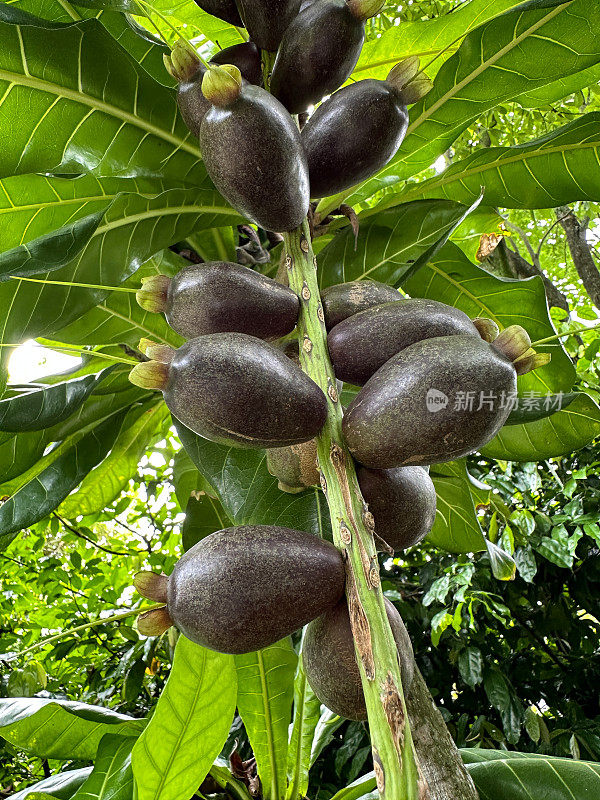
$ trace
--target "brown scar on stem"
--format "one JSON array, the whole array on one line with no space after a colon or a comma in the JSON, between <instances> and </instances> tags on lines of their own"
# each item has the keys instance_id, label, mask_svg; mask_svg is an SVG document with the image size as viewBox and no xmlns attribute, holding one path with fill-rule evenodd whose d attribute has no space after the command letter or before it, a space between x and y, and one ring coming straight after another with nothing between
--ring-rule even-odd
<instances>
[{"instance_id":1,"label":"brown scar on stem","mask_svg":"<svg viewBox=\"0 0 600 800\"><path fill-rule=\"evenodd\" d=\"M385 681L381 687L380 697L392 736L395 748L401 761L404 742L404 733L406 722L406 717L400 693L391 673L388 671Z\"/></svg>"},{"instance_id":2,"label":"brown scar on stem","mask_svg":"<svg viewBox=\"0 0 600 800\"><path fill-rule=\"evenodd\" d=\"M372 747L372 754L374 770L378 793L382 796L384 795L385 787L385 775L383 765L376 749Z\"/></svg>"},{"instance_id":3,"label":"brown scar on stem","mask_svg":"<svg viewBox=\"0 0 600 800\"><path fill-rule=\"evenodd\" d=\"M375 678L375 665L372 645L370 625L357 593L355 582L351 570L347 568L347 599L352 631L357 650L359 654L367 679L372 682Z\"/></svg>"}]
</instances>

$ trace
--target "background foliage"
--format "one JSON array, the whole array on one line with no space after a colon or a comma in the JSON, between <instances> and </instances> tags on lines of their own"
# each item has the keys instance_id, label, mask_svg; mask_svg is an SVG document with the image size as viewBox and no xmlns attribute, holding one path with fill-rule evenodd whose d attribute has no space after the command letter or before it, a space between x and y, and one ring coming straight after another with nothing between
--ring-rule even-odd
<instances>
[{"instance_id":1,"label":"background foliage","mask_svg":"<svg viewBox=\"0 0 600 800\"><path fill-rule=\"evenodd\" d=\"M130 800L135 768L148 779L148 797L191 796L214 761L204 792L243 793L254 777L253 750L266 797L277 797L289 776L295 790L325 800L369 770L366 726L323 717L311 694L297 695L305 704L308 733L295 727L289 753L286 738L297 658L290 642L244 659L212 656L195 676L184 667L196 658L174 634L141 641L130 618L75 631L37 648L46 637L140 605L130 580L141 567L169 573L182 548L231 523L275 522L327 535L326 511L319 491L283 496L266 470L263 453L229 450L176 430L158 397L129 385L126 367L110 357L133 359L141 335L176 346L181 342L160 317L141 310L132 295L115 291L28 283L10 275L135 288L146 274L177 272L189 257L236 259L274 276L280 255L276 244L248 229L214 190L203 169L197 144L178 118L171 81L161 62L166 49L116 3L18 0L0 6L0 128L6 134L0 158L0 301L4 344L33 338L49 348L89 348L106 357L88 356L70 373L7 386L0 415L0 696L0 785L5 796L54 774L45 791L52 797L91 796ZM392 166L344 199L360 211L359 247L345 221L335 216L316 241L322 285L367 277L392 283L413 296L431 297L495 319L502 327L525 320L533 339L595 322L600 301L598 263L600 6L595 0L520 4L509 0L427 1L389 5L373 22L354 78L383 77L398 59L418 53L435 83L433 93L411 110L411 131ZM599 335L591 330L550 346L552 365L520 381L521 402L508 425L480 457L433 468L440 513L428 542L395 560L381 559L385 589L407 622L419 666L459 745L600 761L600 714L597 698L600 528L598 457L592 441L600 431ZM242 40L240 32L202 12L192 1L160 3L155 5L207 54ZM495 786L502 771L541 775L529 762L476 760L469 767ZM213 712L191 703L199 682L209 675L230 676L214 692L238 684L238 698L204 695ZM205 764L177 764L177 735L206 739ZM155 707L180 720L177 699L195 709L194 726L159 730L161 715L144 720ZM532 393L557 395L564 410L541 414L525 402ZM505 238L489 255L482 248L492 235ZM320 204L323 217L340 202L336 197ZM234 784L226 761L236 746ZM158 763L162 784L157 792L151 766ZM89 705L111 710L100 720ZM163 691L168 674L179 691ZM173 34L154 16L167 42Z\"/></svg>"}]
</instances>

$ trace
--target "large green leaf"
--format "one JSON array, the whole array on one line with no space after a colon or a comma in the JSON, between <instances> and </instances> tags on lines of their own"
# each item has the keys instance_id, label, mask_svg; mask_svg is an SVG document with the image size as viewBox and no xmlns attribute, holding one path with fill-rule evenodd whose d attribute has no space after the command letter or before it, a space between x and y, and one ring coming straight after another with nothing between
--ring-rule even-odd
<instances>
[{"instance_id":1,"label":"large green leaf","mask_svg":"<svg viewBox=\"0 0 600 800\"><path fill-rule=\"evenodd\" d=\"M54 775L39 782L10 796L7 800L39 800L39 795L48 795L59 800L69 800L76 791L86 780L92 771L92 767L86 767L81 769L71 770Z\"/></svg>"},{"instance_id":2,"label":"large green leaf","mask_svg":"<svg viewBox=\"0 0 600 800\"><path fill-rule=\"evenodd\" d=\"M162 177L199 183L205 179L198 146L178 115L174 92L153 80L95 18L65 25L43 21L11 6L1 5L0 12L0 127L11 132L0 153L0 175L4 176L34 172L59 172L63 174L93 171L100 175Z\"/></svg>"},{"instance_id":3,"label":"large green leaf","mask_svg":"<svg viewBox=\"0 0 600 800\"><path fill-rule=\"evenodd\" d=\"M238 218L212 190L184 190L177 189L164 192L154 197L126 194L116 196L105 213L103 220L79 255L68 265L52 273L52 280L69 281L110 286L118 285L152 255L197 228L210 227L217 222L222 225L234 223ZM57 330L64 327L106 298L108 291L50 284L39 284L18 280L11 280L0 285L0 307L6 310L0 329L0 338L11 343L21 341L29 337L50 336ZM44 241L43 237L35 241L43 259ZM3 357L7 357L8 351L4 348ZM121 313L116 308L113 317Z\"/></svg>"},{"instance_id":4,"label":"large green leaf","mask_svg":"<svg viewBox=\"0 0 600 800\"><path fill-rule=\"evenodd\" d=\"M533 3L495 18L468 34L458 51L439 69L432 91L410 110L411 121L406 138L397 155L378 175L362 184L357 190L344 193L348 203L354 205L387 186L391 186L429 167L477 117L495 106L520 94L549 84L565 76L584 70L600 61L600 2L596 0L574 0L563 4ZM340 195L321 204L324 208L335 208L340 202Z\"/></svg>"},{"instance_id":5,"label":"large green leaf","mask_svg":"<svg viewBox=\"0 0 600 800\"><path fill-rule=\"evenodd\" d=\"M521 324L534 341L556 334L549 318L543 281L537 277L525 280L516 280L499 278L471 263L460 249L452 243L448 243L435 257L402 287L412 296L431 298L459 308L473 318L478 316L492 318L502 329L514 324ZM560 344L552 343L536 348L541 352L551 353L552 359L550 364L518 379L519 393L532 392L543 395L570 391L576 375L572 362Z\"/></svg>"},{"instance_id":6,"label":"large green leaf","mask_svg":"<svg viewBox=\"0 0 600 800\"><path fill-rule=\"evenodd\" d=\"M169 51L167 47L148 31L141 27L130 17L110 9L104 10L89 8L76 7L65 0L15 0L18 8L35 16L52 22L69 23L87 18L97 18L116 41L133 56L136 62L157 81L172 88L176 83L165 69L163 58Z\"/></svg>"},{"instance_id":7,"label":"large green leaf","mask_svg":"<svg viewBox=\"0 0 600 800\"><path fill-rule=\"evenodd\" d=\"M435 486L437 498L437 511L434 525L428 536L429 542L450 552L459 553L478 552L486 549L485 539L477 516L472 492L473 480L468 473L465 460L432 465L430 474Z\"/></svg>"},{"instance_id":8,"label":"large green leaf","mask_svg":"<svg viewBox=\"0 0 600 800\"><path fill-rule=\"evenodd\" d=\"M554 103L574 93L579 92L588 87L597 85L600 81L600 65L597 64L587 69L560 79L544 87L519 95L515 100L521 106L527 108L536 108Z\"/></svg>"},{"instance_id":9,"label":"large green leaf","mask_svg":"<svg viewBox=\"0 0 600 800\"><path fill-rule=\"evenodd\" d=\"M68 519L78 516L98 513L115 500L126 487L131 477L135 474L139 462L145 451L162 429L162 425L169 416L167 408L161 398L152 398L141 406L130 410L123 420L114 445L109 455L87 474L76 492L69 495L59 506L58 512Z\"/></svg>"},{"instance_id":10,"label":"large green leaf","mask_svg":"<svg viewBox=\"0 0 600 800\"><path fill-rule=\"evenodd\" d=\"M461 222L468 208L463 205L447 201L425 200L402 205L378 214L364 213L360 218L360 230L357 244L350 225L337 232L331 241L323 248L318 257L320 286L325 287L333 284L367 278L394 285L398 283L418 258L435 246Z\"/></svg>"},{"instance_id":11,"label":"large green leaf","mask_svg":"<svg viewBox=\"0 0 600 800\"><path fill-rule=\"evenodd\" d=\"M534 754L498 753L491 759L474 760L480 758L479 754L487 751L463 751L461 753L482 800L554 800L586 800L597 797L600 792L600 765L594 762L578 761L566 758L548 757Z\"/></svg>"},{"instance_id":12,"label":"large green leaf","mask_svg":"<svg viewBox=\"0 0 600 800\"><path fill-rule=\"evenodd\" d=\"M29 481L15 492L0 508L0 548L5 549L21 530L42 519L58 506L61 502L82 480L99 461L103 459L113 446L121 428L123 415L118 414L95 427L92 431L64 449L56 459L42 469Z\"/></svg>"},{"instance_id":13,"label":"large green leaf","mask_svg":"<svg viewBox=\"0 0 600 800\"><path fill-rule=\"evenodd\" d=\"M399 25L389 27L382 35L366 42L362 49L358 63L352 75L353 79L359 80L367 78L385 79L392 66L398 62L410 56L420 56L423 66L427 65L427 74L435 74L442 62L439 56L449 57L458 47L463 37L482 24L508 10L522 4L519 0L472 0L452 9L452 13L445 13L433 19L422 21L403 22Z\"/></svg>"},{"instance_id":14,"label":"large green leaf","mask_svg":"<svg viewBox=\"0 0 600 800\"><path fill-rule=\"evenodd\" d=\"M231 526L231 522L225 513L219 500L206 494L203 494L197 497L191 496L184 508L185 512L185 520L182 526L182 543L184 550L188 550L198 542L215 531L224 529Z\"/></svg>"},{"instance_id":15,"label":"large green leaf","mask_svg":"<svg viewBox=\"0 0 600 800\"><path fill-rule=\"evenodd\" d=\"M76 345L125 344L137 346L141 338L147 338L176 347L183 343L183 339L168 324L163 314L153 313L141 308L132 293L113 291L100 303L54 334L59 341ZM168 249L147 260L122 286L139 289L142 277L158 274L172 275L190 263Z\"/></svg>"},{"instance_id":16,"label":"large green leaf","mask_svg":"<svg viewBox=\"0 0 600 800\"><path fill-rule=\"evenodd\" d=\"M115 367L110 367L101 372L59 383L41 389L39 388L0 401L0 430L11 432L38 431L52 426L68 418L90 395Z\"/></svg>"},{"instance_id":17,"label":"large green leaf","mask_svg":"<svg viewBox=\"0 0 600 800\"><path fill-rule=\"evenodd\" d=\"M291 800L306 796L308 791L312 747L315 731L321 715L320 711L321 703L308 683L303 667L303 660L299 657L294 684L294 708L293 723L288 748L287 771L289 784L286 799Z\"/></svg>"},{"instance_id":18,"label":"large green leaf","mask_svg":"<svg viewBox=\"0 0 600 800\"><path fill-rule=\"evenodd\" d=\"M488 457L498 459L528 462L544 460L548 458L568 455L592 442L600 433L600 409L591 397L585 394L579 394L567 407L545 418L523 424L504 426L499 433L481 452Z\"/></svg>"},{"instance_id":19,"label":"large green leaf","mask_svg":"<svg viewBox=\"0 0 600 800\"><path fill-rule=\"evenodd\" d=\"M197 436L180 423L176 422L179 438L194 463L215 490L228 515L235 524L271 524L302 530L330 538L330 523L327 505L321 490L311 489L298 494L288 494L279 490L276 479L269 474L266 465L266 456L263 450L233 448L216 444Z\"/></svg>"},{"instance_id":20,"label":"large green leaf","mask_svg":"<svg viewBox=\"0 0 600 800\"><path fill-rule=\"evenodd\" d=\"M149 723L133 748L132 764L139 800L179 800L192 796L208 773L211 766L226 741L236 706L237 680L233 656L218 653L201 647L180 636L176 648L171 672Z\"/></svg>"},{"instance_id":21,"label":"large green leaf","mask_svg":"<svg viewBox=\"0 0 600 800\"><path fill-rule=\"evenodd\" d=\"M0 698L0 736L18 748L43 758L90 760L94 758L99 743L103 736L109 733L121 736L138 736L146 723L101 707L72 701L35 698Z\"/></svg>"},{"instance_id":22,"label":"large green leaf","mask_svg":"<svg viewBox=\"0 0 600 800\"><path fill-rule=\"evenodd\" d=\"M285 794L287 770L288 728L290 723L294 684L294 675L298 659L289 638L259 651L235 656L235 662L238 680L238 711L244 723L256 761L264 795L267 800L280 800Z\"/></svg>"},{"instance_id":23,"label":"large green leaf","mask_svg":"<svg viewBox=\"0 0 600 800\"><path fill-rule=\"evenodd\" d=\"M213 189L174 189L162 192L160 184L155 183L155 191L137 194L137 181L117 179L96 179L89 175L78 179L59 178L45 179L43 183L37 181L28 189L28 179L19 175L15 180L27 194L25 214L21 205L5 209L4 217L15 241L25 242L0 254L0 277L25 276L57 269L69 264L76 270L92 257L101 263L106 258L119 259L123 273L128 275L147 259L164 248L184 238L194 230L236 223L240 218ZM75 195L74 200L63 205L63 200L47 194L50 189L63 195ZM40 217L41 236L31 229L30 222ZM92 198L93 191L105 193L102 200ZM56 224L62 224L58 231L52 230ZM69 220L63 225L62 220L65 216Z\"/></svg>"},{"instance_id":24,"label":"large green leaf","mask_svg":"<svg viewBox=\"0 0 600 800\"><path fill-rule=\"evenodd\" d=\"M131 752L135 739L128 737L109 735L105 735L100 742L94 765L93 772L73 796L72 800L132 800L134 785L131 764Z\"/></svg>"},{"instance_id":25,"label":"large green leaf","mask_svg":"<svg viewBox=\"0 0 600 800\"><path fill-rule=\"evenodd\" d=\"M485 190L484 197L486 204L508 208L552 208L577 200L600 201L600 113L590 113L549 134L523 145L504 147L483 148L464 159L453 164L437 177L417 184L402 194L402 202L423 197L442 197L465 203L471 202L479 196L482 185ZM383 200L380 209L399 203L399 199Z\"/></svg>"}]
</instances>

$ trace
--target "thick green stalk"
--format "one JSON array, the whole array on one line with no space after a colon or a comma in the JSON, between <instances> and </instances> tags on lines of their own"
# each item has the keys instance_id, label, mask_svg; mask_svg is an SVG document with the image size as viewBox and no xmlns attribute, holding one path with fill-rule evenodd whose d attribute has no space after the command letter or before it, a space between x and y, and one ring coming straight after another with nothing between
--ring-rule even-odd
<instances>
[{"instance_id":1,"label":"thick green stalk","mask_svg":"<svg viewBox=\"0 0 600 800\"><path fill-rule=\"evenodd\" d=\"M403 696L397 651L385 610L373 533L373 519L361 495L352 459L343 441L341 425L342 411L335 378L327 349L326 334L317 278L316 263L311 244L309 227L306 220L302 227L284 235L285 265L290 286L300 297L301 307L298 325L301 366L326 394L328 402L328 419L317 441L322 486L329 506L335 544L343 554L347 569L347 597L369 720L374 764L381 800L425 800L427 787L419 772Z\"/></svg>"}]
</instances>

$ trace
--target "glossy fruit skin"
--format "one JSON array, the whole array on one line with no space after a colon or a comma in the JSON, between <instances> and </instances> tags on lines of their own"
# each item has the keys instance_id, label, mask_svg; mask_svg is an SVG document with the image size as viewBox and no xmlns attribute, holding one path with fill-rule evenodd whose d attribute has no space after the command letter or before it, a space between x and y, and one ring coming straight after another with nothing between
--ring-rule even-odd
<instances>
[{"instance_id":1,"label":"glossy fruit skin","mask_svg":"<svg viewBox=\"0 0 600 800\"><path fill-rule=\"evenodd\" d=\"M436 514L436 491L428 472L421 467L400 467L395 469L375 470L360 466L357 470L357 477L361 491L375 520L375 540L378 547L380 538L396 552L418 544L430 531L434 523Z\"/></svg>"},{"instance_id":2,"label":"glossy fruit skin","mask_svg":"<svg viewBox=\"0 0 600 800\"><path fill-rule=\"evenodd\" d=\"M367 714L358 665L356 659L348 609L344 598L333 608L307 626L303 647L303 664L308 682L320 701L335 713L348 719L363 720L367 718ZM386 611L398 649L401 668L401 679L405 696L410 690L414 672L414 657L411 643L402 619L394 606L385 598Z\"/></svg>"},{"instance_id":3,"label":"glossy fruit skin","mask_svg":"<svg viewBox=\"0 0 600 800\"><path fill-rule=\"evenodd\" d=\"M210 176L218 190L236 210L266 230L278 232L291 230L299 226L306 216L309 205L308 169L298 130L285 108L264 89L244 84L239 99L228 108L211 107L202 122L200 130L200 144L205 165Z\"/></svg>"},{"instance_id":4,"label":"glossy fruit skin","mask_svg":"<svg viewBox=\"0 0 600 800\"><path fill-rule=\"evenodd\" d=\"M170 326L186 339L219 332L238 332L264 339L278 338L292 331L296 326L299 310L299 299L292 290L249 268L228 262L210 262L186 267L175 275L169 286L165 314Z\"/></svg>"},{"instance_id":5,"label":"glossy fruit skin","mask_svg":"<svg viewBox=\"0 0 600 800\"><path fill-rule=\"evenodd\" d=\"M239 333L218 333L191 339L177 350L169 366L167 383L163 391L164 398L173 415L198 435L216 442L254 448L280 447L309 440L317 435L326 420L327 404L324 393L306 374L275 347L259 339Z\"/></svg>"},{"instance_id":6,"label":"glossy fruit skin","mask_svg":"<svg viewBox=\"0 0 600 800\"><path fill-rule=\"evenodd\" d=\"M233 64L239 68L243 78L249 83L254 85L261 86L263 81L261 58L261 54L260 50L254 42L250 41L228 47L220 51L212 57L211 63L222 65L229 64Z\"/></svg>"},{"instance_id":7,"label":"glossy fruit skin","mask_svg":"<svg viewBox=\"0 0 600 800\"><path fill-rule=\"evenodd\" d=\"M367 383L347 408L343 421L343 431L347 444L355 459L365 466L378 469L393 468L408 465L427 465L456 459L476 451L492 439L504 424L510 411L510 403L505 399L516 391L516 372L511 362L488 343L475 336L451 336L423 340L406 348L383 365ZM461 401L467 392L474 392L473 410L462 410ZM432 410L427 409L428 392ZM486 400L479 409L479 400Z\"/></svg>"},{"instance_id":8,"label":"glossy fruit skin","mask_svg":"<svg viewBox=\"0 0 600 800\"><path fill-rule=\"evenodd\" d=\"M167 609L176 626L190 640L219 652L239 654L256 651L279 641L335 605L343 594L345 579L343 559L333 545L309 533L274 526L258 525L225 529L209 535L194 546L177 562L167 585Z\"/></svg>"},{"instance_id":9,"label":"glossy fruit skin","mask_svg":"<svg viewBox=\"0 0 600 800\"><path fill-rule=\"evenodd\" d=\"M196 4L203 10L210 14L231 24L239 27L243 27L243 24L236 5L235 0L195 0Z\"/></svg>"},{"instance_id":10,"label":"glossy fruit skin","mask_svg":"<svg viewBox=\"0 0 600 800\"><path fill-rule=\"evenodd\" d=\"M199 65L197 70L190 80L178 84L177 91L177 102L180 113L189 131L195 136L199 136L201 123L204 117L211 107L210 103L203 95L201 89L201 85L203 77L206 71L203 65Z\"/></svg>"},{"instance_id":11,"label":"glossy fruit skin","mask_svg":"<svg viewBox=\"0 0 600 800\"><path fill-rule=\"evenodd\" d=\"M316 110L302 130L302 139L308 161L311 187L311 197L318 198L342 192L374 175L393 158L405 137L409 120L407 110L397 90L389 82L367 79L346 86L336 92Z\"/></svg>"},{"instance_id":12,"label":"glossy fruit skin","mask_svg":"<svg viewBox=\"0 0 600 800\"><path fill-rule=\"evenodd\" d=\"M275 52L279 45L286 30L297 14L300 6L300 0L237 0L238 9L251 40L264 50Z\"/></svg>"},{"instance_id":13,"label":"glossy fruit skin","mask_svg":"<svg viewBox=\"0 0 600 800\"><path fill-rule=\"evenodd\" d=\"M333 285L327 287L321 291L321 300L324 313L326 327L328 331L344 320L351 316L374 306L390 302L398 302L404 299L395 288L385 284L370 280L362 280Z\"/></svg>"},{"instance_id":14,"label":"glossy fruit skin","mask_svg":"<svg viewBox=\"0 0 600 800\"><path fill-rule=\"evenodd\" d=\"M365 25L352 14L344 0L320 0L305 6L285 31L274 65L271 80L271 91L286 107L293 114L301 113L343 84L353 70L358 60L365 38Z\"/></svg>"},{"instance_id":15,"label":"glossy fruit skin","mask_svg":"<svg viewBox=\"0 0 600 800\"><path fill-rule=\"evenodd\" d=\"M202 80L206 70L204 65L200 63L195 73L190 79L179 84L177 88L177 101L181 115L187 127L194 136L199 137L201 123L204 117L211 107L211 103L204 97L201 88ZM258 85L262 85L262 72L260 51L253 42L246 42L226 48L218 53L211 59L211 63L226 64L233 64L240 69L243 79L249 83Z\"/></svg>"},{"instance_id":16,"label":"glossy fruit skin","mask_svg":"<svg viewBox=\"0 0 600 800\"><path fill-rule=\"evenodd\" d=\"M417 298L379 305L358 313L338 324L328 334L328 348L337 379L360 386L364 385L370 377L394 355L416 342L430 338L454 335L472 335L480 338L480 334L468 316L460 310L436 301Z\"/></svg>"}]
</instances>

